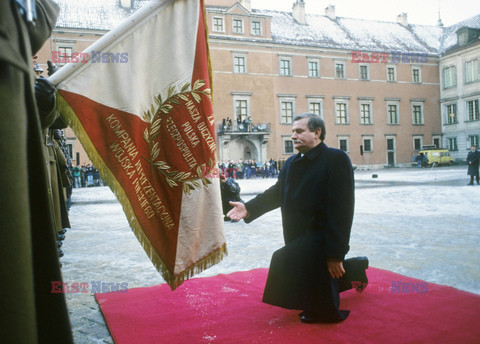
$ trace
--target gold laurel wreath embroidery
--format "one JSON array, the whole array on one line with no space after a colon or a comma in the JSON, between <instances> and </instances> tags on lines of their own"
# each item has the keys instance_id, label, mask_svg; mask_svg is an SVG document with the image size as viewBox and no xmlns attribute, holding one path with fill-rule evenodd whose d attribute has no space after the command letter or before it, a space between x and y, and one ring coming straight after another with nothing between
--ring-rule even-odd
<instances>
[{"instance_id":1,"label":"gold laurel wreath embroidery","mask_svg":"<svg viewBox=\"0 0 480 344\"><path fill-rule=\"evenodd\" d=\"M164 176L169 187L175 187L183 183L183 191L189 194L196 188L201 187L202 183L206 188L211 182L207 176L211 174L214 166L214 161L210 158L208 164L204 164L197 166L196 175L191 172L183 172L176 170L171 170L172 167L167 164L167 162L157 159L160 153L159 142L154 142L159 135L159 131L162 125L162 118L171 112L175 105L180 105L180 100L187 102L190 95L197 104L202 103L201 94L206 95L210 97L211 89L200 90L205 84L204 80L196 80L190 91L190 83L186 82L178 93L175 93L175 87L171 86L168 90L167 98L164 101L159 93L154 99L157 107L152 104L150 109L144 113L143 118L146 122L151 124L145 130L143 136L149 147L149 158L147 160L153 167L157 171Z\"/></svg>"}]
</instances>

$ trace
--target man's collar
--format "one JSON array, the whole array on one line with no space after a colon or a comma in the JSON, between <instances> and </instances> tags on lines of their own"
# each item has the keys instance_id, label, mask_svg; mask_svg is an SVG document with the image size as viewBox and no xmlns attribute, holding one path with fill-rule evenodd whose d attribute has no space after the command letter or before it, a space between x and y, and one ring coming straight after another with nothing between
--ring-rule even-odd
<instances>
[{"instance_id":1,"label":"man's collar","mask_svg":"<svg viewBox=\"0 0 480 344\"><path fill-rule=\"evenodd\" d=\"M304 156L310 160L316 159L315 158L319 155L320 155L322 151L328 148L324 142L322 141L316 146L305 153L298 153L296 159L299 159L303 157Z\"/></svg>"}]
</instances>

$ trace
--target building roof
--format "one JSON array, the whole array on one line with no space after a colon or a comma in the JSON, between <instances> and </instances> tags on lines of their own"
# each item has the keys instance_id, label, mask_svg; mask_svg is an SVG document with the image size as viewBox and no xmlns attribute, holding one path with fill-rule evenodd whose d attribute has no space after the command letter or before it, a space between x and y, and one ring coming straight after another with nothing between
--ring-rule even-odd
<instances>
[{"instance_id":1,"label":"building roof","mask_svg":"<svg viewBox=\"0 0 480 344\"><path fill-rule=\"evenodd\" d=\"M103 30L108 31L121 23L137 10L151 0L131 0L132 4L131 8L122 8L120 5L120 0L53 0L60 6L60 13L56 25L57 28L81 29L98 30Z\"/></svg>"},{"instance_id":2,"label":"building roof","mask_svg":"<svg viewBox=\"0 0 480 344\"><path fill-rule=\"evenodd\" d=\"M252 9L253 14L271 17L272 43L302 46L348 50L389 52L416 53L438 55L454 47L457 43L456 31L462 27L480 28L480 14L453 25L446 27L411 24L405 25L395 22L339 17L333 19L324 15L306 13L306 25L299 24L293 17L291 12ZM116 26L150 0L132 0L132 7L128 9L120 7L120 0L83 0L79 1L65 0L55 0L60 6L60 14L57 24L57 28L89 29L94 30L109 30ZM207 7L219 11L227 11L229 7Z\"/></svg>"}]
</instances>

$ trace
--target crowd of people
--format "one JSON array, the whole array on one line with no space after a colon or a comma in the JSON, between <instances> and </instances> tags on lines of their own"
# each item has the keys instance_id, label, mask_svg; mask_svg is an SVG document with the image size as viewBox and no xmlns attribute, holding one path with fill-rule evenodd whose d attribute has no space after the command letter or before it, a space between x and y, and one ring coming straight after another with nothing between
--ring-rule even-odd
<instances>
[{"instance_id":1,"label":"crowd of people","mask_svg":"<svg viewBox=\"0 0 480 344\"><path fill-rule=\"evenodd\" d=\"M221 124L221 128L220 128L222 132L254 132L263 131L267 129L267 124L256 124L258 125L253 124L252 116L243 117L243 121L240 115L236 120L233 120L229 117L223 119Z\"/></svg>"},{"instance_id":2,"label":"crowd of people","mask_svg":"<svg viewBox=\"0 0 480 344\"><path fill-rule=\"evenodd\" d=\"M266 178L277 177L282 166L285 160L279 160L279 161L272 159L267 160L264 162L258 162L254 159L248 159L244 160L221 162L218 165L220 175L224 174L223 175L227 178L239 179L243 179Z\"/></svg>"},{"instance_id":3,"label":"crowd of people","mask_svg":"<svg viewBox=\"0 0 480 344\"><path fill-rule=\"evenodd\" d=\"M101 186L106 185L101 178L98 170L94 166L93 164L79 165L78 164L72 168L73 180L73 187L76 188L88 187L97 186Z\"/></svg>"}]
</instances>

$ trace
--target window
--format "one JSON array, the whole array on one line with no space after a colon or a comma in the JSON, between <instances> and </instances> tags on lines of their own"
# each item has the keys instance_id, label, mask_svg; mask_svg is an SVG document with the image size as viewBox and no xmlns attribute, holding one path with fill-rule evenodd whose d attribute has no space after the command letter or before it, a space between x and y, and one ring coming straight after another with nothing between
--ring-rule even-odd
<instances>
[{"instance_id":1,"label":"window","mask_svg":"<svg viewBox=\"0 0 480 344\"><path fill-rule=\"evenodd\" d=\"M243 22L243 20L239 19L233 19L232 26L233 24L233 33L242 34L244 33Z\"/></svg>"},{"instance_id":2,"label":"window","mask_svg":"<svg viewBox=\"0 0 480 344\"><path fill-rule=\"evenodd\" d=\"M474 82L479 80L478 65L478 61L477 59L465 62L465 83L469 83Z\"/></svg>"},{"instance_id":3,"label":"window","mask_svg":"<svg viewBox=\"0 0 480 344\"><path fill-rule=\"evenodd\" d=\"M308 76L311 77L319 77L320 73L319 72L319 64L318 60L308 60Z\"/></svg>"},{"instance_id":4,"label":"window","mask_svg":"<svg viewBox=\"0 0 480 344\"><path fill-rule=\"evenodd\" d=\"M462 46L468 43L468 30L466 29L457 34L458 44L460 46Z\"/></svg>"},{"instance_id":5,"label":"window","mask_svg":"<svg viewBox=\"0 0 480 344\"><path fill-rule=\"evenodd\" d=\"M246 56L238 55L234 55L233 59L234 67L234 73L246 73Z\"/></svg>"},{"instance_id":6,"label":"window","mask_svg":"<svg viewBox=\"0 0 480 344\"><path fill-rule=\"evenodd\" d=\"M318 115L322 118L323 118L323 97L321 96L307 96L308 107L308 111Z\"/></svg>"},{"instance_id":7,"label":"window","mask_svg":"<svg viewBox=\"0 0 480 344\"><path fill-rule=\"evenodd\" d=\"M345 71L345 62L335 62L335 78L340 79L344 79L346 78Z\"/></svg>"},{"instance_id":8,"label":"window","mask_svg":"<svg viewBox=\"0 0 480 344\"><path fill-rule=\"evenodd\" d=\"M251 24L251 34L255 36L259 36L262 35L262 31L261 22L259 21L252 21Z\"/></svg>"},{"instance_id":9,"label":"window","mask_svg":"<svg viewBox=\"0 0 480 344\"><path fill-rule=\"evenodd\" d=\"M413 145L414 150L418 150L417 151L422 149L422 137L413 137Z\"/></svg>"},{"instance_id":10,"label":"window","mask_svg":"<svg viewBox=\"0 0 480 344\"><path fill-rule=\"evenodd\" d=\"M322 117L322 103L321 101L313 100L308 102L308 111L316 114Z\"/></svg>"},{"instance_id":11,"label":"window","mask_svg":"<svg viewBox=\"0 0 480 344\"><path fill-rule=\"evenodd\" d=\"M457 141L456 137L454 138L448 138L448 149L451 151L458 151Z\"/></svg>"},{"instance_id":12,"label":"window","mask_svg":"<svg viewBox=\"0 0 480 344\"><path fill-rule=\"evenodd\" d=\"M286 98L280 100L280 112L281 116L280 121L281 124L291 124L293 123L293 119L295 112L295 104L294 100Z\"/></svg>"},{"instance_id":13,"label":"window","mask_svg":"<svg viewBox=\"0 0 480 344\"><path fill-rule=\"evenodd\" d=\"M294 145L292 139L291 141L291 137L283 137L283 153L286 154L293 154L294 152Z\"/></svg>"},{"instance_id":14,"label":"window","mask_svg":"<svg viewBox=\"0 0 480 344\"><path fill-rule=\"evenodd\" d=\"M440 141L441 143L441 138L437 136L433 136L435 137L432 137L433 141L433 145L434 144L436 148L440 148L441 146Z\"/></svg>"},{"instance_id":15,"label":"window","mask_svg":"<svg viewBox=\"0 0 480 344\"><path fill-rule=\"evenodd\" d=\"M59 64L62 65L64 64L62 63L67 63L69 62L73 52L73 47L58 46L58 50L60 53L59 59L63 62Z\"/></svg>"},{"instance_id":16,"label":"window","mask_svg":"<svg viewBox=\"0 0 480 344\"><path fill-rule=\"evenodd\" d=\"M239 119L242 121L248 118L248 100L244 99L236 99L235 102L235 119Z\"/></svg>"},{"instance_id":17,"label":"window","mask_svg":"<svg viewBox=\"0 0 480 344\"><path fill-rule=\"evenodd\" d=\"M364 137L363 140L363 148L362 146L363 152L373 152L373 139L370 137Z\"/></svg>"},{"instance_id":18,"label":"window","mask_svg":"<svg viewBox=\"0 0 480 344\"><path fill-rule=\"evenodd\" d=\"M470 136L469 137L470 146L466 148L468 149L472 146L473 146L479 147L479 135L472 135Z\"/></svg>"},{"instance_id":19,"label":"window","mask_svg":"<svg viewBox=\"0 0 480 344\"><path fill-rule=\"evenodd\" d=\"M372 120L371 105L370 103L360 103L360 124L372 124L373 122Z\"/></svg>"},{"instance_id":20,"label":"window","mask_svg":"<svg viewBox=\"0 0 480 344\"><path fill-rule=\"evenodd\" d=\"M336 106L336 124L348 124L348 118L347 103L342 102L338 102L334 105Z\"/></svg>"},{"instance_id":21,"label":"window","mask_svg":"<svg viewBox=\"0 0 480 344\"><path fill-rule=\"evenodd\" d=\"M412 104L412 124L417 125L422 125L424 124L423 107L421 104Z\"/></svg>"},{"instance_id":22,"label":"window","mask_svg":"<svg viewBox=\"0 0 480 344\"><path fill-rule=\"evenodd\" d=\"M420 67L413 67L412 70L412 82L415 83L421 83L421 71Z\"/></svg>"},{"instance_id":23,"label":"window","mask_svg":"<svg viewBox=\"0 0 480 344\"><path fill-rule=\"evenodd\" d=\"M369 80L369 66L365 64L366 65L359 65L359 72L360 80Z\"/></svg>"},{"instance_id":24,"label":"window","mask_svg":"<svg viewBox=\"0 0 480 344\"><path fill-rule=\"evenodd\" d=\"M387 123L390 124L399 124L399 118L398 105L396 104L388 104L387 107Z\"/></svg>"},{"instance_id":25,"label":"window","mask_svg":"<svg viewBox=\"0 0 480 344\"><path fill-rule=\"evenodd\" d=\"M443 76L444 88L447 88L456 87L457 83L456 66L448 66L443 69Z\"/></svg>"},{"instance_id":26,"label":"window","mask_svg":"<svg viewBox=\"0 0 480 344\"><path fill-rule=\"evenodd\" d=\"M387 137L386 141L387 151L395 151L395 138L389 138Z\"/></svg>"},{"instance_id":27,"label":"window","mask_svg":"<svg viewBox=\"0 0 480 344\"><path fill-rule=\"evenodd\" d=\"M224 18L218 17L213 17L213 30L211 31L218 32L224 32Z\"/></svg>"},{"instance_id":28,"label":"window","mask_svg":"<svg viewBox=\"0 0 480 344\"><path fill-rule=\"evenodd\" d=\"M387 65L387 81L391 82L395 82L396 80L396 66L391 65Z\"/></svg>"},{"instance_id":29,"label":"window","mask_svg":"<svg viewBox=\"0 0 480 344\"><path fill-rule=\"evenodd\" d=\"M454 124L458 123L457 112L457 104L449 104L445 106L446 110L446 123L449 124Z\"/></svg>"},{"instance_id":30,"label":"window","mask_svg":"<svg viewBox=\"0 0 480 344\"><path fill-rule=\"evenodd\" d=\"M349 150L349 141L347 137L338 137L338 145L339 149L345 151L343 152L348 152Z\"/></svg>"},{"instance_id":31,"label":"window","mask_svg":"<svg viewBox=\"0 0 480 344\"><path fill-rule=\"evenodd\" d=\"M282 57L280 60L280 75L285 76L290 76L292 75L291 66L291 59Z\"/></svg>"},{"instance_id":32,"label":"window","mask_svg":"<svg viewBox=\"0 0 480 344\"><path fill-rule=\"evenodd\" d=\"M479 101L477 98L476 100L468 101L466 102L467 106L467 120L470 121L475 121L480 119L479 108Z\"/></svg>"}]
</instances>

